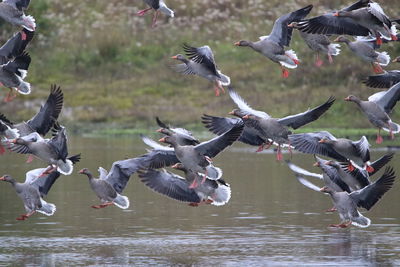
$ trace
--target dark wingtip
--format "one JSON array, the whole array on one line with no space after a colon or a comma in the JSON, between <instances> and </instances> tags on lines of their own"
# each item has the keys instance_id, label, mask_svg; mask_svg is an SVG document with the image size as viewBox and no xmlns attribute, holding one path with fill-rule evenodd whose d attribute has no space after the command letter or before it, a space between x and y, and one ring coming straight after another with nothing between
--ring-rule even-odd
<instances>
[{"instance_id":1,"label":"dark wingtip","mask_svg":"<svg viewBox=\"0 0 400 267\"><path fill-rule=\"evenodd\" d=\"M169 127L159 119L158 115L156 118L156 121L159 127L160 126L162 128L169 129Z\"/></svg>"},{"instance_id":2,"label":"dark wingtip","mask_svg":"<svg viewBox=\"0 0 400 267\"><path fill-rule=\"evenodd\" d=\"M80 153L76 155L74 155L68 158L73 164L75 164L81 160L81 153Z\"/></svg>"}]
</instances>

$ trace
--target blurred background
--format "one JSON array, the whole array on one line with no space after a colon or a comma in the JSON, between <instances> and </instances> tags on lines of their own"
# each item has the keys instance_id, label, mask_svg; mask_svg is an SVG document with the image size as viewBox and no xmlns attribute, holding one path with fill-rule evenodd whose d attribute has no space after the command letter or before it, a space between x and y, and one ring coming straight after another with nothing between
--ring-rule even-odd
<instances>
[{"instance_id":1,"label":"blurred background","mask_svg":"<svg viewBox=\"0 0 400 267\"><path fill-rule=\"evenodd\" d=\"M175 11L176 18L172 19L160 14L157 28L151 28L152 11L142 17L136 16L136 12L147 7L142 0L94 0L88 1L34 0L31 4L27 13L35 16L37 24L36 35L28 50L32 57L32 61L27 80L32 84L33 92L27 96L20 96L12 102L0 105L0 111L15 121L30 119L47 96L52 83L60 84L66 97L60 121L74 132L122 133L134 129L154 127L154 117L159 116L168 121L194 129L203 130L199 116L204 113L221 116L225 115L235 106L227 94L215 98L212 84L201 78L183 76L171 70L168 65L177 63L169 57L182 52L182 43L186 42L194 46L208 45L213 49L218 67L231 78L233 87L256 109L264 110L273 116L280 117L299 112L324 102L331 95L337 96L337 102L327 114L309 126L315 128L366 128L372 134L376 132L353 104L342 101L349 93L366 98L377 90L365 87L360 81L372 72L372 67L356 57L342 44L342 52L330 65L325 57L325 63L320 69L314 66L314 55L295 30L290 47L295 50L301 62L297 69L291 71L288 79L282 79L279 66L248 48L237 47L232 44L242 39L256 41L260 36L269 34L274 22L279 16L310 4L314 4L311 16L348 5L349 1L317 1L209 0L166 0L167 5ZM396 0L387 0L381 3L388 16L397 19ZM1 21L1 43L5 42L17 29ZM400 46L397 41L381 47L393 57L400 55ZM392 63L386 69L400 69L400 64ZM392 120L399 121L399 112L393 111ZM1 89L2 96L7 95L7 90Z\"/></svg>"}]
</instances>

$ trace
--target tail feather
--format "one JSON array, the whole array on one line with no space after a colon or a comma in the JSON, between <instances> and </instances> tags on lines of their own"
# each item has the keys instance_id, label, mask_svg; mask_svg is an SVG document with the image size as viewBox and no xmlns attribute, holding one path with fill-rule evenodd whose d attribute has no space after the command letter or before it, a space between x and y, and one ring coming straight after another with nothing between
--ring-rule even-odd
<instances>
[{"instance_id":1,"label":"tail feather","mask_svg":"<svg viewBox=\"0 0 400 267\"><path fill-rule=\"evenodd\" d=\"M57 171L64 175L68 175L72 174L73 168L73 164L71 160L67 159L66 162L64 162L61 160L58 161Z\"/></svg>"},{"instance_id":2,"label":"tail feather","mask_svg":"<svg viewBox=\"0 0 400 267\"><path fill-rule=\"evenodd\" d=\"M28 16L24 15L23 16L22 18L24 22L22 26L26 29L30 31L35 31L36 25L34 17L29 15Z\"/></svg>"},{"instance_id":3,"label":"tail feather","mask_svg":"<svg viewBox=\"0 0 400 267\"><path fill-rule=\"evenodd\" d=\"M215 188L215 191L211 198L213 200L212 205L219 206L226 205L224 204L228 203L231 197L231 190L229 186L221 185L220 184L216 190Z\"/></svg>"},{"instance_id":4,"label":"tail feather","mask_svg":"<svg viewBox=\"0 0 400 267\"><path fill-rule=\"evenodd\" d=\"M371 220L369 218L365 217L360 213L358 211L358 216L352 218L352 224L358 227L365 228L371 225Z\"/></svg>"},{"instance_id":5,"label":"tail feather","mask_svg":"<svg viewBox=\"0 0 400 267\"><path fill-rule=\"evenodd\" d=\"M390 57L387 52L377 52L378 54L377 61L380 65L385 66L387 66L390 62Z\"/></svg>"},{"instance_id":6,"label":"tail feather","mask_svg":"<svg viewBox=\"0 0 400 267\"><path fill-rule=\"evenodd\" d=\"M129 208L130 203L128 197L120 195L121 194L117 194L117 196L113 201L114 204L118 207L122 209L126 209Z\"/></svg>"},{"instance_id":7,"label":"tail feather","mask_svg":"<svg viewBox=\"0 0 400 267\"><path fill-rule=\"evenodd\" d=\"M392 131L394 133L399 133L400 131L400 125L395 123L391 121L389 121L390 129L385 127L381 128L385 131L388 132Z\"/></svg>"},{"instance_id":8,"label":"tail feather","mask_svg":"<svg viewBox=\"0 0 400 267\"><path fill-rule=\"evenodd\" d=\"M284 61L279 61L282 66L292 69L297 68L298 63L299 65L299 60L297 56L293 50L289 50L284 52L287 57L288 58Z\"/></svg>"},{"instance_id":9,"label":"tail feather","mask_svg":"<svg viewBox=\"0 0 400 267\"><path fill-rule=\"evenodd\" d=\"M328 47L328 53L333 56L336 56L340 54L341 50L338 48L340 48L340 44L330 44Z\"/></svg>"},{"instance_id":10,"label":"tail feather","mask_svg":"<svg viewBox=\"0 0 400 267\"><path fill-rule=\"evenodd\" d=\"M221 82L221 85L226 86L230 85L230 77L225 75L219 71L218 72L219 76L220 75L219 81Z\"/></svg>"},{"instance_id":11,"label":"tail feather","mask_svg":"<svg viewBox=\"0 0 400 267\"><path fill-rule=\"evenodd\" d=\"M48 203L42 199L41 200L42 207L36 211L39 212L43 214L48 216L52 216L55 212L56 210L56 206L54 204L50 203Z\"/></svg>"},{"instance_id":12,"label":"tail feather","mask_svg":"<svg viewBox=\"0 0 400 267\"><path fill-rule=\"evenodd\" d=\"M174 16L174 11L169 8L165 5L166 4L160 1L160 5L159 10L163 13L173 18Z\"/></svg>"},{"instance_id":13,"label":"tail feather","mask_svg":"<svg viewBox=\"0 0 400 267\"><path fill-rule=\"evenodd\" d=\"M22 94L27 95L31 93L31 87L30 83L20 80L20 84L17 88L18 92Z\"/></svg>"}]
</instances>

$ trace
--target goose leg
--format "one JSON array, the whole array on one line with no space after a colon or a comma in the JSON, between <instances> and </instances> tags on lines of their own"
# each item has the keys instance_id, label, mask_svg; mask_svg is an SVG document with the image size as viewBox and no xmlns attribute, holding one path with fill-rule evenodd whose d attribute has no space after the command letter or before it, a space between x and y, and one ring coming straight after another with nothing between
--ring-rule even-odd
<instances>
[{"instance_id":1,"label":"goose leg","mask_svg":"<svg viewBox=\"0 0 400 267\"><path fill-rule=\"evenodd\" d=\"M26 40L27 38L27 36L25 32L23 31L19 32L21 33L21 40Z\"/></svg>"},{"instance_id":2,"label":"goose leg","mask_svg":"<svg viewBox=\"0 0 400 267\"><path fill-rule=\"evenodd\" d=\"M284 78L288 78L289 77L289 73L287 69L285 69L281 64L282 76Z\"/></svg>"},{"instance_id":3,"label":"goose leg","mask_svg":"<svg viewBox=\"0 0 400 267\"><path fill-rule=\"evenodd\" d=\"M205 171L205 174L201 182L202 185L206 180L207 176L207 168Z\"/></svg>"},{"instance_id":4,"label":"goose leg","mask_svg":"<svg viewBox=\"0 0 400 267\"><path fill-rule=\"evenodd\" d=\"M6 151L3 145L0 144L0 155L3 155Z\"/></svg>"},{"instance_id":5,"label":"goose leg","mask_svg":"<svg viewBox=\"0 0 400 267\"><path fill-rule=\"evenodd\" d=\"M153 16L152 28L156 27L157 18L158 18L159 11L155 11L154 15Z\"/></svg>"},{"instance_id":6,"label":"goose leg","mask_svg":"<svg viewBox=\"0 0 400 267\"><path fill-rule=\"evenodd\" d=\"M197 179L194 179L193 181L189 186L190 189L193 189L198 187L200 185L197 183Z\"/></svg>"},{"instance_id":7,"label":"goose leg","mask_svg":"<svg viewBox=\"0 0 400 267\"><path fill-rule=\"evenodd\" d=\"M394 137L395 139L394 134L392 128L389 126L389 131L390 137L393 141Z\"/></svg>"},{"instance_id":8,"label":"goose leg","mask_svg":"<svg viewBox=\"0 0 400 267\"><path fill-rule=\"evenodd\" d=\"M104 208L115 204L112 202L108 202L98 205L101 207L99 208Z\"/></svg>"},{"instance_id":9,"label":"goose leg","mask_svg":"<svg viewBox=\"0 0 400 267\"><path fill-rule=\"evenodd\" d=\"M325 212L333 212L337 211L337 209L334 205L332 208L326 210Z\"/></svg>"},{"instance_id":10,"label":"goose leg","mask_svg":"<svg viewBox=\"0 0 400 267\"><path fill-rule=\"evenodd\" d=\"M198 207L199 205L199 203L192 202L192 203L187 204L192 207Z\"/></svg>"},{"instance_id":11,"label":"goose leg","mask_svg":"<svg viewBox=\"0 0 400 267\"><path fill-rule=\"evenodd\" d=\"M10 88L9 94L8 92L6 99L5 97L4 102L10 102L16 97L16 93L14 96L13 92L13 88ZM2 84L0 85L1 87L2 85Z\"/></svg>"},{"instance_id":12,"label":"goose leg","mask_svg":"<svg viewBox=\"0 0 400 267\"><path fill-rule=\"evenodd\" d=\"M376 44L378 45L382 45L383 43L381 36L379 33L376 33Z\"/></svg>"},{"instance_id":13,"label":"goose leg","mask_svg":"<svg viewBox=\"0 0 400 267\"><path fill-rule=\"evenodd\" d=\"M34 160L34 156L30 154L27 159L26 163L30 163Z\"/></svg>"},{"instance_id":14,"label":"goose leg","mask_svg":"<svg viewBox=\"0 0 400 267\"><path fill-rule=\"evenodd\" d=\"M151 7L143 10L138 11L137 14L138 16L142 16L147 12L152 9Z\"/></svg>"},{"instance_id":15,"label":"goose leg","mask_svg":"<svg viewBox=\"0 0 400 267\"><path fill-rule=\"evenodd\" d=\"M350 172L354 171L355 169L355 168L351 162L349 162L348 165L348 167L347 167Z\"/></svg>"},{"instance_id":16,"label":"goose leg","mask_svg":"<svg viewBox=\"0 0 400 267\"><path fill-rule=\"evenodd\" d=\"M372 62L371 65L372 63L373 70L376 74L380 74L384 72L384 71L380 65L379 64L379 63Z\"/></svg>"},{"instance_id":17,"label":"goose leg","mask_svg":"<svg viewBox=\"0 0 400 267\"><path fill-rule=\"evenodd\" d=\"M25 220L34 214L36 211L32 211L26 214L23 214L19 217L15 219L17 220Z\"/></svg>"},{"instance_id":18,"label":"goose leg","mask_svg":"<svg viewBox=\"0 0 400 267\"><path fill-rule=\"evenodd\" d=\"M334 63L333 62L333 58L332 55L328 53L328 59L330 64Z\"/></svg>"},{"instance_id":19,"label":"goose leg","mask_svg":"<svg viewBox=\"0 0 400 267\"><path fill-rule=\"evenodd\" d=\"M279 143L277 150L276 159L279 161L283 160L283 158L281 150L281 146Z\"/></svg>"},{"instance_id":20,"label":"goose leg","mask_svg":"<svg viewBox=\"0 0 400 267\"><path fill-rule=\"evenodd\" d=\"M51 165L51 166L48 167L43 173L38 176L38 178L44 177L45 176L51 173L57 169L55 167Z\"/></svg>"},{"instance_id":21,"label":"goose leg","mask_svg":"<svg viewBox=\"0 0 400 267\"><path fill-rule=\"evenodd\" d=\"M323 64L323 62L320 58L320 56L318 52L316 53L316 57L315 66L317 67L321 67Z\"/></svg>"},{"instance_id":22,"label":"goose leg","mask_svg":"<svg viewBox=\"0 0 400 267\"><path fill-rule=\"evenodd\" d=\"M377 145L378 144L381 144L383 141L383 139L381 135L380 134L381 129L379 127L377 136L376 140Z\"/></svg>"},{"instance_id":23,"label":"goose leg","mask_svg":"<svg viewBox=\"0 0 400 267\"><path fill-rule=\"evenodd\" d=\"M219 96L220 94L218 84L217 82L214 86L215 96Z\"/></svg>"}]
</instances>

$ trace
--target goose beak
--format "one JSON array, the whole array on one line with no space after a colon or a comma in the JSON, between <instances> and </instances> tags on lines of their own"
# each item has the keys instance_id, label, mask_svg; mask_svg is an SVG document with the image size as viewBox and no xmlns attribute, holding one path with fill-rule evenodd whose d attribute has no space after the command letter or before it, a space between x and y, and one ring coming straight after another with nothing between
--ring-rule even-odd
<instances>
[{"instance_id":1,"label":"goose beak","mask_svg":"<svg viewBox=\"0 0 400 267\"><path fill-rule=\"evenodd\" d=\"M395 58L392 62L394 63L399 62L400 62L400 58Z\"/></svg>"},{"instance_id":2,"label":"goose beak","mask_svg":"<svg viewBox=\"0 0 400 267\"><path fill-rule=\"evenodd\" d=\"M84 169L82 169L77 173L80 174L84 174Z\"/></svg>"},{"instance_id":3,"label":"goose beak","mask_svg":"<svg viewBox=\"0 0 400 267\"><path fill-rule=\"evenodd\" d=\"M234 45L236 46L240 46L240 42L235 42Z\"/></svg>"},{"instance_id":4,"label":"goose beak","mask_svg":"<svg viewBox=\"0 0 400 267\"><path fill-rule=\"evenodd\" d=\"M171 59L177 59L177 56L172 56Z\"/></svg>"},{"instance_id":5,"label":"goose beak","mask_svg":"<svg viewBox=\"0 0 400 267\"><path fill-rule=\"evenodd\" d=\"M231 111L227 114L232 115L234 115L234 113L235 112Z\"/></svg>"},{"instance_id":6,"label":"goose beak","mask_svg":"<svg viewBox=\"0 0 400 267\"><path fill-rule=\"evenodd\" d=\"M350 97L347 97L343 99L346 101L350 101Z\"/></svg>"},{"instance_id":7,"label":"goose beak","mask_svg":"<svg viewBox=\"0 0 400 267\"><path fill-rule=\"evenodd\" d=\"M294 27L294 23L293 22L289 24L288 23L287 27L292 28Z\"/></svg>"},{"instance_id":8,"label":"goose beak","mask_svg":"<svg viewBox=\"0 0 400 267\"><path fill-rule=\"evenodd\" d=\"M337 12L333 14L333 16L338 17L340 16L338 12Z\"/></svg>"},{"instance_id":9,"label":"goose beak","mask_svg":"<svg viewBox=\"0 0 400 267\"><path fill-rule=\"evenodd\" d=\"M161 133L162 133L163 129L164 128L160 128L155 131Z\"/></svg>"},{"instance_id":10,"label":"goose beak","mask_svg":"<svg viewBox=\"0 0 400 267\"><path fill-rule=\"evenodd\" d=\"M313 165L313 166L318 167L320 165L319 162L315 162Z\"/></svg>"},{"instance_id":11,"label":"goose beak","mask_svg":"<svg viewBox=\"0 0 400 267\"><path fill-rule=\"evenodd\" d=\"M164 136L162 139L161 137L158 141L158 142L162 142L165 143L166 142L166 138Z\"/></svg>"},{"instance_id":12,"label":"goose beak","mask_svg":"<svg viewBox=\"0 0 400 267\"><path fill-rule=\"evenodd\" d=\"M0 178L1 181L5 181L5 177L3 176L1 177Z\"/></svg>"},{"instance_id":13,"label":"goose beak","mask_svg":"<svg viewBox=\"0 0 400 267\"><path fill-rule=\"evenodd\" d=\"M327 161L326 163L325 161L325 165L327 165L331 166L332 164L332 162L331 161Z\"/></svg>"},{"instance_id":14,"label":"goose beak","mask_svg":"<svg viewBox=\"0 0 400 267\"><path fill-rule=\"evenodd\" d=\"M321 143L325 143L327 141L324 139L322 139L317 142Z\"/></svg>"},{"instance_id":15,"label":"goose beak","mask_svg":"<svg viewBox=\"0 0 400 267\"><path fill-rule=\"evenodd\" d=\"M339 38L340 39L338 36L337 38L335 38L334 42L339 42Z\"/></svg>"},{"instance_id":16,"label":"goose beak","mask_svg":"<svg viewBox=\"0 0 400 267\"><path fill-rule=\"evenodd\" d=\"M243 119L249 119L249 115L246 115L241 118Z\"/></svg>"}]
</instances>

